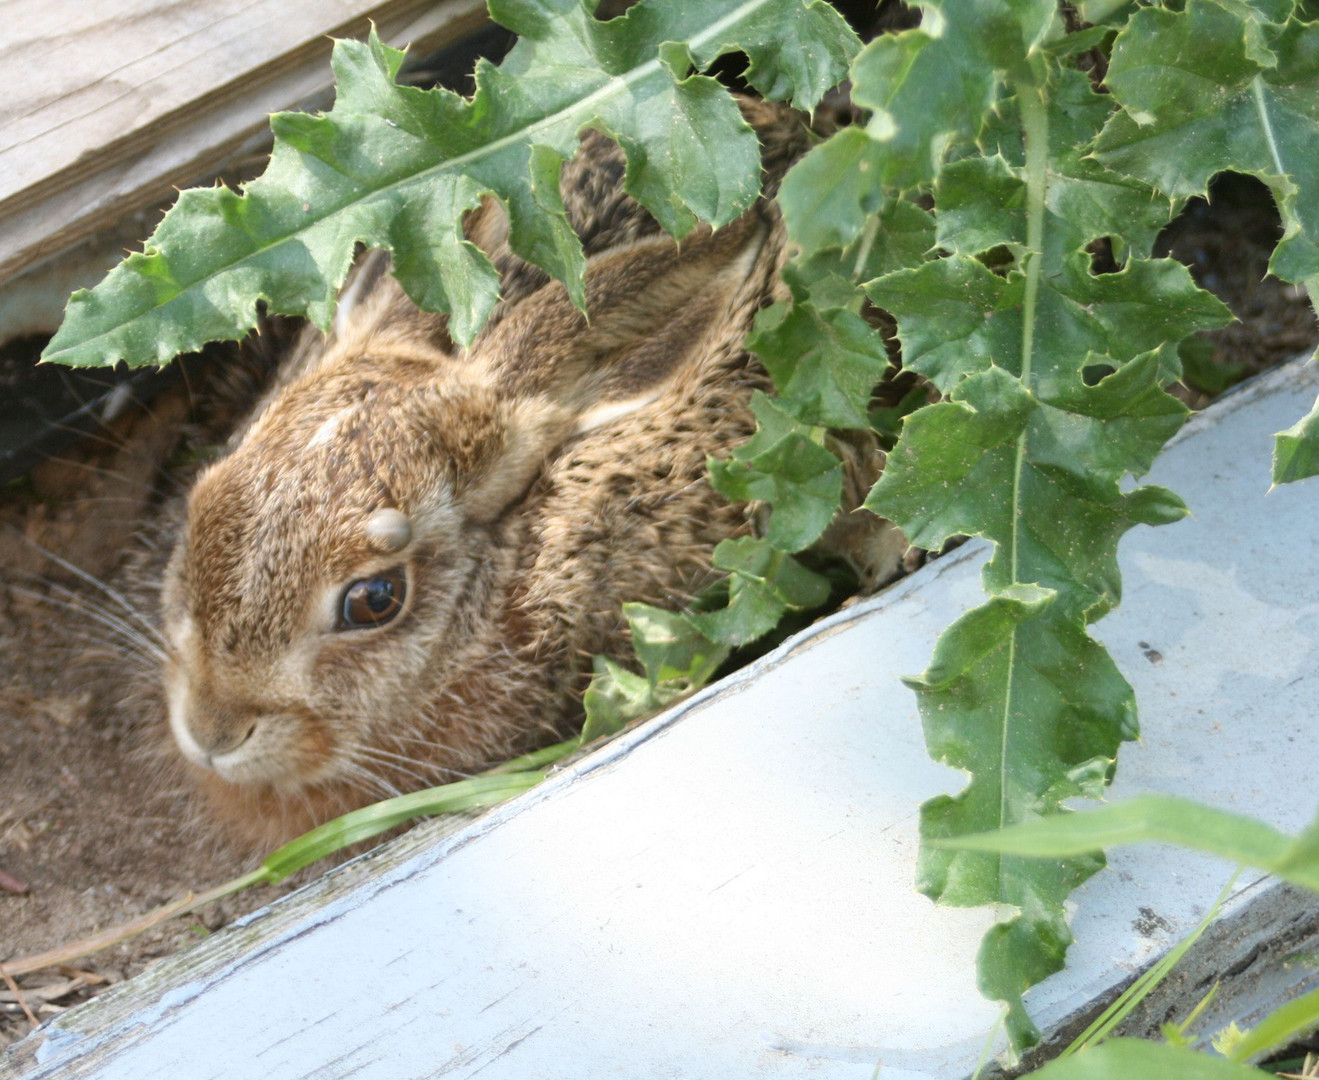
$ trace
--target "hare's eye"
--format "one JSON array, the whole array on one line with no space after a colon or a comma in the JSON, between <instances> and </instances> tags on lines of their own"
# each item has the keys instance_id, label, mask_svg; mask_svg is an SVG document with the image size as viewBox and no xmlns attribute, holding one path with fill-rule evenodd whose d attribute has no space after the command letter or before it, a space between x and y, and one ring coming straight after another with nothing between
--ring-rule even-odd
<instances>
[{"instance_id":1,"label":"hare's eye","mask_svg":"<svg viewBox=\"0 0 1319 1080\"><path fill-rule=\"evenodd\" d=\"M406 593L406 574L401 566L367 578L355 580L348 585L343 594L339 625L337 629L367 628L377 627L389 622L401 611Z\"/></svg>"}]
</instances>

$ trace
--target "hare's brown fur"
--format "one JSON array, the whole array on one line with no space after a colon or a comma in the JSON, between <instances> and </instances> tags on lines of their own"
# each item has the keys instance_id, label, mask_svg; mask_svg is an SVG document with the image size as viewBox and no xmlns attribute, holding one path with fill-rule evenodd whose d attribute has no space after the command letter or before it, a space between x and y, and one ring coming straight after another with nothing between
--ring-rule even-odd
<instances>
[{"instance_id":1,"label":"hare's brown fur","mask_svg":"<svg viewBox=\"0 0 1319 1080\"><path fill-rule=\"evenodd\" d=\"M705 480L706 455L725 455L754 430L748 399L769 380L741 346L758 308L781 295L782 229L767 201L718 234L702 228L677 245L621 190L623 159L614 144L592 133L564 174L565 205L588 254L588 324L561 287L508 252L503 214L491 205L471 217L467 231L501 270L503 300L471 349L454 348L441 317L421 314L377 263L361 268L353 304L329 341L306 337L225 458L197 479L165 578L161 608L171 654L164 680L173 724L196 755L241 762L219 770L191 767L215 814L245 841L268 844L389 791L454 779L572 732L594 653L623 658L629 650L620 605L632 599L676 608L709 580L712 547L748 529L745 508L726 503ZM409 604L395 624L337 633L333 615L345 582L384 570L402 559L407 565ZM765 145L767 187L806 146L801 118L772 106L744 106ZM397 508L411 520L413 541L401 557L373 547L363 523L382 508Z\"/></svg>"}]
</instances>

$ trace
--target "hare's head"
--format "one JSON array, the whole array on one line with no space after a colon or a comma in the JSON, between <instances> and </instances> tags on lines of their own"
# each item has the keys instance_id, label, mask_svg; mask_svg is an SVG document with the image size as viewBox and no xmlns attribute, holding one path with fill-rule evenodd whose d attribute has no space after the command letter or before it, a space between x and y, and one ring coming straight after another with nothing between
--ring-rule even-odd
<instances>
[{"instance_id":1,"label":"hare's head","mask_svg":"<svg viewBox=\"0 0 1319 1080\"><path fill-rule=\"evenodd\" d=\"M163 590L163 616L171 657L165 676L170 728L189 760L230 784L286 794L381 774L382 746L394 730L413 730L483 651L518 631L501 623L524 531L521 503L548 460L584 431L621 422L698 364L728 314L764 286L767 225L751 215L717 234L698 234L678 246L668 239L645 240L591 259L587 271L588 321L573 307L559 284L548 284L504 310L469 351L454 350L402 296L390 278L381 278L330 339L272 394L231 453L202 474L188 498L186 524L169 563Z\"/></svg>"}]
</instances>

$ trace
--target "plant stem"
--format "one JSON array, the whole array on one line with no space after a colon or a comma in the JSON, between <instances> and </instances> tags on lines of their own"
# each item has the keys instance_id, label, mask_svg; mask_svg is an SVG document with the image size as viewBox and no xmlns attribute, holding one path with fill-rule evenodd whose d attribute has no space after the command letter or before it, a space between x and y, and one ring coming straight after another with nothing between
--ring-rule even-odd
<instances>
[{"instance_id":1,"label":"plant stem","mask_svg":"<svg viewBox=\"0 0 1319 1080\"><path fill-rule=\"evenodd\" d=\"M854 283L859 283L865 266L876 239L879 227L879 214L871 214L867 221L857 247L851 278Z\"/></svg>"},{"instance_id":2,"label":"plant stem","mask_svg":"<svg viewBox=\"0 0 1319 1080\"><path fill-rule=\"evenodd\" d=\"M546 765L554 763L569 755L582 746L582 739L578 736L520 756L483 771L480 776L493 776L542 768Z\"/></svg>"},{"instance_id":3,"label":"plant stem","mask_svg":"<svg viewBox=\"0 0 1319 1080\"><path fill-rule=\"evenodd\" d=\"M1024 68L1018 82L1018 97L1025 147L1027 218L1025 269L1026 279L1023 302L1021 351L1019 379L1029 391L1032 369L1034 337L1043 254L1044 212L1047 187L1048 139L1048 118L1045 87L1028 80L1030 69ZM1013 674L1016 668L1017 631L1013 630L1009 643L1008 668L999 756L1000 825L1009 824L1007 803L1008 781L1006 771L1012 755L1009 743L1013 705ZM1011 493L1012 507L1009 546L1010 585L1019 584L1020 531L1022 514L1022 481L1027 449L1027 433L1024 429L1017 440ZM1000 876L1004 873L999 859Z\"/></svg>"},{"instance_id":4,"label":"plant stem","mask_svg":"<svg viewBox=\"0 0 1319 1080\"><path fill-rule=\"evenodd\" d=\"M1022 84L1018 98L1025 142L1025 156L1027 219L1026 240L1027 253L1025 290L1023 304L1022 348L1020 379L1029 387L1032 368L1034 335L1043 256L1044 216L1048 178L1049 129L1045 87Z\"/></svg>"}]
</instances>

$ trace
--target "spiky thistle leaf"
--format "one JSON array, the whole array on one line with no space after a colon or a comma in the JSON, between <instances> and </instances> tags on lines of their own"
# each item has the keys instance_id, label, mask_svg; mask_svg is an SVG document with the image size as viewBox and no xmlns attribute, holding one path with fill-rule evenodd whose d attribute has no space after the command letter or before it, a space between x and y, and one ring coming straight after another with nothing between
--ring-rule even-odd
<instances>
[{"instance_id":1,"label":"spiky thistle leaf","mask_svg":"<svg viewBox=\"0 0 1319 1080\"><path fill-rule=\"evenodd\" d=\"M140 254L131 255L91 292L78 292L44 358L69 364L160 363L212 340L241 338L254 324L259 300L276 313L302 314L326 328L357 244L388 249L403 287L426 310L448 311L454 339L470 342L498 298L498 276L483 254L462 236L461 217L491 194L508 207L512 249L566 283L577 304L582 304L582 250L565 217L558 192L559 167L575 152L579 131L596 126L619 140L627 155L626 188L676 237L703 220L719 225L735 219L758 196L760 160L756 139L726 91L700 71L725 52L742 49L752 60L747 76L762 92L809 108L840 77L858 42L837 13L819 0L716 0L696 6L677 0L653 0L608 23L594 19L585 0L492 0L492 15L521 36L501 67L479 63L472 101L442 89L423 91L394 82L404 55L377 40L337 42L333 59L338 94L333 109L323 116L280 114L271 119L276 141L268 170L239 193L223 188L185 190Z\"/></svg>"}]
</instances>

